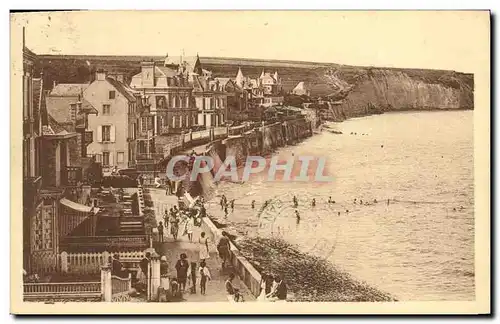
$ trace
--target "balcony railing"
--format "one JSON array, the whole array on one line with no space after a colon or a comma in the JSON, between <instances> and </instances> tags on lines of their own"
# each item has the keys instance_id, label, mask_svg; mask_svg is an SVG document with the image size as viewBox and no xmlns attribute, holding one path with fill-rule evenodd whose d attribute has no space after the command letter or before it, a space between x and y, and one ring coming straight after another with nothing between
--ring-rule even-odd
<instances>
[{"instance_id":1,"label":"balcony railing","mask_svg":"<svg viewBox=\"0 0 500 324\"><path fill-rule=\"evenodd\" d=\"M158 160L163 158L165 154L161 153L137 153L136 158L136 160Z\"/></svg>"},{"instance_id":2,"label":"balcony railing","mask_svg":"<svg viewBox=\"0 0 500 324\"><path fill-rule=\"evenodd\" d=\"M126 236L68 236L61 241L61 246L69 252L73 250L79 251L93 251L97 252L104 251L133 250L145 249L148 245L148 239L146 235L128 235Z\"/></svg>"}]
</instances>

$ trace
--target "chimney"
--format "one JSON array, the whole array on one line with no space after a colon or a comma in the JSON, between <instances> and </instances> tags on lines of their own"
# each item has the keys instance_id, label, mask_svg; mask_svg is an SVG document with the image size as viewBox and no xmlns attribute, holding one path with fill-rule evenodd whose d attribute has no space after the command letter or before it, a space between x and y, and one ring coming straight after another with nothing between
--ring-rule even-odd
<instances>
[{"instance_id":1,"label":"chimney","mask_svg":"<svg viewBox=\"0 0 500 324\"><path fill-rule=\"evenodd\" d=\"M25 27L23 27L22 30L22 43L24 49L26 47L25 42Z\"/></svg>"},{"instance_id":2,"label":"chimney","mask_svg":"<svg viewBox=\"0 0 500 324\"><path fill-rule=\"evenodd\" d=\"M153 61L145 61L141 63L142 82L142 86L145 87L155 87L154 80L155 62Z\"/></svg>"},{"instance_id":3,"label":"chimney","mask_svg":"<svg viewBox=\"0 0 500 324\"><path fill-rule=\"evenodd\" d=\"M96 80L99 81L104 81L106 77L106 72L102 69L98 69L96 72Z\"/></svg>"}]
</instances>

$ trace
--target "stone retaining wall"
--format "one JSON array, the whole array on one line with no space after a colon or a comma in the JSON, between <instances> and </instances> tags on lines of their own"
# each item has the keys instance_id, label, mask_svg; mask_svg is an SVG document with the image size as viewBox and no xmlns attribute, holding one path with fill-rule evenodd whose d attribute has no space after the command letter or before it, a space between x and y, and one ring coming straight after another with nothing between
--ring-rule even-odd
<instances>
[{"instance_id":1,"label":"stone retaining wall","mask_svg":"<svg viewBox=\"0 0 500 324\"><path fill-rule=\"evenodd\" d=\"M258 297L260 293L260 287L261 275L248 261L241 253L231 241L230 244L231 248L230 252L231 262L235 270L241 281L243 281L247 287L252 293L256 297ZM202 223L201 228L208 236L216 245L222 236L222 231L218 229L208 217L204 217Z\"/></svg>"}]
</instances>

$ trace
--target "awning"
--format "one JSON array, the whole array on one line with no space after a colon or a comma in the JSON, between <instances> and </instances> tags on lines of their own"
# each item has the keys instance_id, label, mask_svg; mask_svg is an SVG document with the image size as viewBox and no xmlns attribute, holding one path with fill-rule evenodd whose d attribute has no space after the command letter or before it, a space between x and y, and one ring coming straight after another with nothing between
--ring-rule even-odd
<instances>
[{"instance_id":1,"label":"awning","mask_svg":"<svg viewBox=\"0 0 500 324\"><path fill-rule=\"evenodd\" d=\"M92 207L80 204L72 201L65 198L60 199L60 203L67 207L76 211L81 212L89 213L92 211Z\"/></svg>"}]
</instances>

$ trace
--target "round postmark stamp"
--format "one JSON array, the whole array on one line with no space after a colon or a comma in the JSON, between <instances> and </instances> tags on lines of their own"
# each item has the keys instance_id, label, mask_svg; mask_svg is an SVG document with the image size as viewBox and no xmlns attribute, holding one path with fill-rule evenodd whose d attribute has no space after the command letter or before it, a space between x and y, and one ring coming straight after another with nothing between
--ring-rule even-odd
<instances>
[{"instance_id":1,"label":"round postmark stamp","mask_svg":"<svg viewBox=\"0 0 500 324\"><path fill-rule=\"evenodd\" d=\"M320 201L313 203L314 196L304 193L299 198L291 194L287 194L269 199L264 203L259 215L259 235L263 237L279 237L291 243L299 243L300 248L303 252L311 254L318 257L318 262L322 259L327 259L334 253L340 228L339 225L332 227L325 223L327 219L333 217L337 214L332 205L326 202Z\"/></svg>"}]
</instances>

